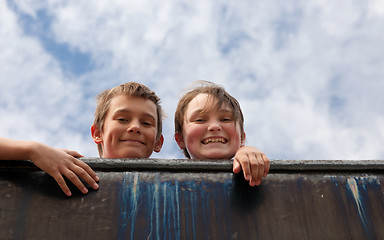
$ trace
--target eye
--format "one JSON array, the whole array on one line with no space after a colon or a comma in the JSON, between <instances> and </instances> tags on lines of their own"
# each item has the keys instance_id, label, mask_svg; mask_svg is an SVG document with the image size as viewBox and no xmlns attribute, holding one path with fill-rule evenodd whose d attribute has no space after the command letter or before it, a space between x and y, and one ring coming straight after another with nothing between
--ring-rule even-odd
<instances>
[{"instance_id":1,"label":"eye","mask_svg":"<svg viewBox=\"0 0 384 240\"><path fill-rule=\"evenodd\" d=\"M201 118L196 119L194 121L198 123L202 123L206 121L205 120Z\"/></svg>"},{"instance_id":2,"label":"eye","mask_svg":"<svg viewBox=\"0 0 384 240\"><path fill-rule=\"evenodd\" d=\"M141 123L144 125L147 126L152 126L152 123L147 121L145 121Z\"/></svg>"},{"instance_id":3,"label":"eye","mask_svg":"<svg viewBox=\"0 0 384 240\"><path fill-rule=\"evenodd\" d=\"M222 118L221 121L224 122L232 122L233 121L232 118Z\"/></svg>"},{"instance_id":4,"label":"eye","mask_svg":"<svg viewBox=\"0 0 384 240\"><path fill-rule=\"evenodd\" d=\"M124 118L118 118L117 121L122 122L127 122L128 120Z\"/></svg>"}]
</instances>

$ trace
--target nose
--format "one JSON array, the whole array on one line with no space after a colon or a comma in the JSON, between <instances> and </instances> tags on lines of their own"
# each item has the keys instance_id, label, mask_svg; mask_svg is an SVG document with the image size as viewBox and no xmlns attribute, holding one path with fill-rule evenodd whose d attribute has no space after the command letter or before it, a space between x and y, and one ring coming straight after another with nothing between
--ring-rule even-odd
<instances>
[{"instance_id":1,"label":"nose","mask_svg":"<svg viewBox=\"0 0 384 240\"><path fill-rule=\"evenodd\" d=\"M140 134L141 132L139 123L135 121L133 121L129 126L127 130L130 133L135 133Z\"/></svg>"},{"instance_id":2,"label":"nose","mask_svg":"<svg viewBox=\"0 0 384 240\"><path fill-rule=\"evenodd\" d=\"M214 121L210 121L208 126L208 130L211 131L220 131L222 128L220 122L216 120L212 120Z\"/></svg>"}]
</instances>

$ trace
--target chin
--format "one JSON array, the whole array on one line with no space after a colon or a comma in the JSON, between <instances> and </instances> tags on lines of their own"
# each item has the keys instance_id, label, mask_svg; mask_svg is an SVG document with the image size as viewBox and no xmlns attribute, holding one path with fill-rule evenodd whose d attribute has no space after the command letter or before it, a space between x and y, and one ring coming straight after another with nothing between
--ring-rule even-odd
<instances>
[{"instance_id":1,"label":"chin","mask_svg":"<svg viewBox=\"0 0 384 240\"><path fill-rule=\"evenodd\" d=\"M147 158L146 155L145 155L141 153L129 153L128 155L127 153L125 158Z\"/></svg>"},{"instance_id":2,"label":"chin","mask_svg":"<svg viewBox=\"0 0 384 240\"><path fill-rule=\"evenodd\" d=\"M232 157L227 157L231 155L229 154L224 153L220 152L216 152L218 153L214 153L206 154L204 158L211 159L229 159Z\"/></svg>"},{"instance_id":3,"label":"chin","mask_svg":"<svg viewBox=\"0 0 384 240\"><path fill-rule=\"evenodd\" d=\"M136 147L132 148L130 148L120 149L123 150L118 153L120 159L121 158L148 158L151 154L153 152L148 153L145 149L141 149Z\"/></svg>"}]
</instances>

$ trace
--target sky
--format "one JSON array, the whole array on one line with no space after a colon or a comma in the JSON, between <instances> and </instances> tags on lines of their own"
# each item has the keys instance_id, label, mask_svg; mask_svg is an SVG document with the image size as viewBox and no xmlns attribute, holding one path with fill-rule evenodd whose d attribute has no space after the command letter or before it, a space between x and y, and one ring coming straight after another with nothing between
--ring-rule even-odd
<instances>
[{"instance_id":1,"label":"sky","mask_svg":"<svg viewBox=\"0 0 384 240\"><path fill-rule=\"evenodd\" d=\"M102 91L130 81L142 82L156 92L167 115L163 121L165 142L162 151L151 156L155 158L185 158L173 138L174 129L173 120L177 102L183 91L196 80L207 80L221 85L240 102L245 119L246 144L259 148L272 160L294 159L384 159L384 109L381 105L384 101L384 3L380 0L315 0L311 1L299 0L246 0L242 1L172 0L155 1L135 0L82 1L76 0L0 0L0 136L16 139L34 140L56 147L75 150L88 157L98 157L96 144L92 140L90 130L96 105L96 96Z\"/></svg>"}]
</instances>

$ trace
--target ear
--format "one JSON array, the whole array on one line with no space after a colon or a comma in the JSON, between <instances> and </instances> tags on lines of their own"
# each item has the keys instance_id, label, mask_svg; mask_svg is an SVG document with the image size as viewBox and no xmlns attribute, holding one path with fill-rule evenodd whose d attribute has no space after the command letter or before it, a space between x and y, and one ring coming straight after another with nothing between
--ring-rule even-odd
<instances>
[{"instance_id":1,"label":"ear","mask_svg":"<svg viewBox=\"0 0 384 240\"><path fill-rule=\"evenodd\" d=\"M101 144L102 142L101 133L95 125L92 125L91 127L91 131L92 137L95 143L97 144Z\"/></svg>"},{"instance_id":2,"label":"ear","mask_svg":"<svg viewBox=\"0 0 384 240\"><path fill-rule=\"evenodd\" d=\"M180 132L176 132L175 135L175 139L178 145L181 149L185 149L186 148L185 143L183 138L183 134Z\"/></svg>"},{"instance_id":3,"label":"ear","mask_svg":"<svg viewBox=\"0 0 384 240\"><path fill-rule=\"evenodd\" d=\"M243 137L241 141L241 145L239 146L243 147L245 144L246 139L246 135L244 131L243 136Z\"/></svg>"},{"instance_id":4,"label":"ear","mask_svg":"<svg viewBox=\"0 0 384 240\"><path fill-rule=\"evenodd\" d=\"M154 149L154 152L158 153L159 151L160 153L164 140L164 139L163 135L161 135L159 140L156 141Z\"/></svg>"}]
</instances>

